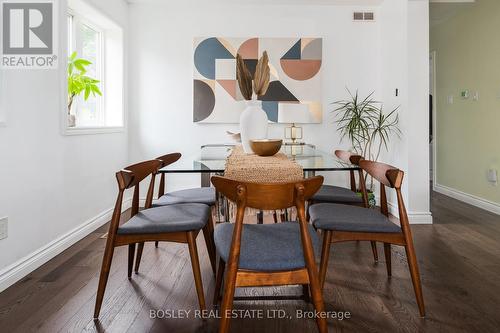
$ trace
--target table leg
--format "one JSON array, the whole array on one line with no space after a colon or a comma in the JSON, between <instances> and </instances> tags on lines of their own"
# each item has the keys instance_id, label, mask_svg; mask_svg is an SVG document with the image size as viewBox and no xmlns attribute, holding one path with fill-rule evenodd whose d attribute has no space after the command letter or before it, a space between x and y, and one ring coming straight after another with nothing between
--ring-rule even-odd
<instances>
[{"instance_id":1,"label":"table leg","mask_svg":"<svg viewBox=\"0 0 500 333\"><path fill-rule=\"evenodd\" d=\"M309 171L304 171L304 177L307 178L314 177L315 175L315 171L313 170Z\"/></svg>"},{"instance_id":2,"label":"table leg","mask_svg":"<svg viewBox=\"0 0 500 333\"><path fill-rule=\"evenodd\" d=\"M257 223L259 224L263 224L264 216L264 215L263 211L259 211L257 214Z\"/></svg>"},{"instance_id":3,"label":"table leg","mask_svg":"<svg viewBox=\"0 0 500 333\"><path fill-rule=\"evenodd\" d=\"M210 181L211 179L211 173L205 172L203 172L199 175L201 175L201 187L210 187L211 185Z\"/></svg>"}]
</instances>

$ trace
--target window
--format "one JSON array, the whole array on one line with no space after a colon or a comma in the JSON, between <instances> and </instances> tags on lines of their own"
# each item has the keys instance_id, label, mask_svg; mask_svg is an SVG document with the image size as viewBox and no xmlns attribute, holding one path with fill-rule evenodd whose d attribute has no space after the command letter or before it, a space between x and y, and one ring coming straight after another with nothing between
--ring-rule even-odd
<instances>
[{"instance_id":1,"label":"window","mask_svg":"<svg viewBox=\"0 0 500 333\"><path fill-rule=\"evenodd\" d=\"M65 126L67 134L88 133L98 132L108 129L114 130L123 128L123 37L122 30L118 25L82 0L68 0L69 7L67 18L67 48L68 58L75 54L75 58L89 61L82 64L86 72L81 72L82 66L73 66L73 73L78 74L82 73L85 77L72 76L80 85L89 87L88 91L78 89L68 92L68 106L65 112ZM68 80L68 87L76 87ZM91 84L88 78L96 80Z\"/></svg>"},{"instance_id":2,"label":"window","mask_svg":"<svg viewBox=\"0 0 500 333\"><path fill-rule=\"evenodd\" d=\"M72 121L68 126L87 127L93 127L104 126L104 104L105 92L103 88L104 85L102 73L103 63L102 30L93 25L84 21L81 17L74 15L68 15L68 35L70 39L68 41L68 55L72 55L76 51L76 57L87 60L92 64L87 65L85 75L99 81L96 85L102 93L102 97L93 91L86 100L84 91L74 98L70 111L70 115L74 116L74 125Z\"/></svg>"}]
</instances>

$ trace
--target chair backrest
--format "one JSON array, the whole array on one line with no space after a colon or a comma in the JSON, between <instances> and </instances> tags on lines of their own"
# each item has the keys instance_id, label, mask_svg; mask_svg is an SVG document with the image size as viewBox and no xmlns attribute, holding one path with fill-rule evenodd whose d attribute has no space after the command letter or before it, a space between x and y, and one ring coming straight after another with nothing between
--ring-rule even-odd
<instances>
[{"instance_id":1,"label":"chair backrest","mask_svg":"<svg viewBox=\"0 0 500 333\"><path fill-rule=\"evenodd\" d=\"M388 187L397 189L401 189L402 181L404 176L404 172L395 167L387 164L365 160L361 160L360 163L360 167L382 184Z\"/></svg>"},{"instance_id":2,"label":"chair backrest","mask_svg":"<svg viewBox=\"0 0 500 333\"><path fill-rule=\"evenodd\" d=\"M354 170L350 170L350 183L351 191L356 192L360 190L362 195L364 206L368 208L368 198L364 181L364 178L362 170L358 170L359 184L359 189L356 183L355 173ZM362 156L348 151L340 150L335 150L335 155L344 162L353 164L359 166L360 162L363 158Z\"/></svg>"},{"instance_id":3,"label":"chair backrest","mask_svg":"<svg viewBox=\"0 0 500 333\"><path fill-rule=\"evenodd\" d=\"M177 153L172 153L161 156L155 159L161 161L161 168L162 168L174 163L180 159L182 155L181 153L175 152ZM160 180L158 195L158 198L164 195L165 191L165 173L161 173Z\"/></svg>"},{"instance_id":4,"label":"chair backrest","mask_svg":"<svg viewBox=\"0 0 500 333\"><path fill-rule=\"evenodd\" d=\"M389 212L386 191L386 187L395 189L397 196L400 223L404 233L410 233L409 223L407 214L401 190L401 188L404 176L404 172L397 168L387 164L366 160L362 160L360 163L360 167L380 183L380 203L381 211L384 215L389 216Z\"/></svg>"},{"instance_id":5,"label":"chair backrest","mask_svg":"<svg viewBox=\"0 0 500 333\"><path fill-rule=\"evenodd\" d=\"M264 210L276 210L285 209L297 205L298 201L307 200L313 196L319 189L323 182L323 177L319 176L294 182L284 183L262 183L242 182L214 175L211 179L212 183L218 191L230 200L237 203L239 208L241 206Z\"/></svg>"},{"instance_id":6,"label":"chair backrest","mask_svg":"<svg viewBox=\"0 0 500 333\"><path fill-rule=\"evenodd\" d=\"M131 210L131 217L138 213L139 209L139 197L140 183L149 176L151 176L151 180L149 186L146 198L145 208L150 208L152 204L154 185L155 177L158 170L161 166L161 162L157 160L150 160L128 166L116 173L116 177L118 184L119 191L114 210L110 226L109 235L114 235L119 225L122 207L124 192L128 189L134 188Z\"/></svg>"},{"instance_id":7,"label":"chair backrest","mask_svg":"<svg viewBox=\"0 0 500 333\"><path fill-rule=\"evenodd\" d=\"M351 163L357 165L359 165L359 162L364 158L361 156L348 151L340 150L335 150L335 155L340 159L347 163Z\"/></svg>"}]
</instances>

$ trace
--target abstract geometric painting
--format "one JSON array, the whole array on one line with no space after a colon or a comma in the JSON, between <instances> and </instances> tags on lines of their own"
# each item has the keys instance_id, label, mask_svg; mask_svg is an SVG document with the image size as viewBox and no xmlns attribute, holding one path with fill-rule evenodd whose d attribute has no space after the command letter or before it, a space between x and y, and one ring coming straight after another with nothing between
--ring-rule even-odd
<instances>
[{"instance_id":1,"label":"abstract geometric painting","mask_svg":"<svg viewBox=\"0 0 500 333\"><path fill-rule=\"evenodd\" d=\"M270 122L279 122L280 118L285 119L285 112L292 112L302 114L301 119L308 123L322 123L321 86L322 38L226 38L210 37L194 39L193 121L201 123L238 123L241 112L245 109L246 105L236 80L236 54L240 54L253 76L258 59L265 50L268 54L271 78L269 88L265 95L259 98L262 102L262 107L267 114Z\"/></svg>"}]
</instances>

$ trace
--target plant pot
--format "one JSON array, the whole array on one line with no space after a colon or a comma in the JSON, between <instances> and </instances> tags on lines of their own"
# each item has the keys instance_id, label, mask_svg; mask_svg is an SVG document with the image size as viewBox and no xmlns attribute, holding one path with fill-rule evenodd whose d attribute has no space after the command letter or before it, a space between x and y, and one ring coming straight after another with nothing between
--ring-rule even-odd
<instances>
[{"instance_id":1,"label":"plant pot","mask_svg":"<svg viewBox=\"0 0 500 333\"><path fill-rule=\"evenodd\" d=\"M240 124L241 140L243 148L245 153L249 154L253 153L252 148L251 150L250 140L265 139L267 138L268 124L268 120L267 115L261 106L261 101L256 100L247 101L247 107L242 113L240 117Z\"/></svg>"},{"instance_id":2,"label":"plant pot","mask_svg":"<svg viewBox=\"0 0 500 333\"><path fill-rule=\"evenodd\" d=\"M76 125L76 119L75 115L70 114L69 113L67 118L68 120L68 127L75 127Z\"/></svg>"},{"instance_id":3,"label":"plant pot","mask_svg":"<svg viewBox=\"0 0 500 333\"><path fill-rule=\"evenodd\" d=\"M373 192L369 191L367 191L368 200L368 204L370 208L374 208L376 205L376 201L375 194ZM355 193L360 197L362 197L362 193L359 191Z\"/></svg>"}]
</instances>

